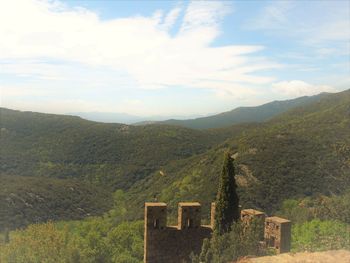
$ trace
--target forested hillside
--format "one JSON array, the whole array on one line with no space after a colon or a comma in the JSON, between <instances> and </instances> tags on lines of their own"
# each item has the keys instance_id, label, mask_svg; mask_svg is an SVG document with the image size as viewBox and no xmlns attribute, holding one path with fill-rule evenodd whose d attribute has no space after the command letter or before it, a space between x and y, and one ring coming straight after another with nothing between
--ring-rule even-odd
<instances>
[{"instance_id":1,"label":"forested hillside","mask_svg":"<svg viewBox=\"0 0 350 263\"><path fill-rule=\"evenodd\" d=\"M240 107L227 112L222 113L210 116L193 119L183 120L178 120L174 119L158 122L162 124L181 126L196 129L202 129L217 128L228 127L235 124L245 123L252 122L262 122L287 111L297 107L306 105L315 102L319 100L323 97L328 95L325 93L309 97L307 96L289 100L281 101L275 101L258 106L252 107Z\"/></svg>"},{"instance_id":2,"label":"forested hillside","mask_svg":"<svg viewBox=\"0 0 350 263\"><path fill-rule=\"evenodd\" d=\"M167 126L162 125L138 127L116 124L106 124L88 121L82 119L78 117L17 111L0 108L1 123L0 156L1 164L0 173L10 175L37 176L43 176L59 178L83 178L92 182L107 183L115 188L121 188L126 189L138 180L149 174L161 165L165 165L170 161L186 158L205 151L229 137L231 132L225 131L221 132L197 131L186 128Z\"/></svg>"},{"instance_id":3,"label":"forested hillside","mask_svg":"<svg viewBox=\"0 0 350 263\"><path fill-rule=\"evenodd\" d=\"M76 117L14 111L1 108L1 174L6 175L8 179L14 176L40 177L37 185L43 193L48 187L62 181L49 181L49 178L74 178L103 186L108 185L109 190L124 189L128 199L128 218L133 219L142 217L144 201L155 200L168 202L171 210L175 210L178 201L201 201L205 208L214 200L223 154L229 148L235 157L237 179L242 205L262 209L268 212L278 209L283 199L310 196L318 193L329 194L342 193L350 184L350 90L341 93L325 95L313 103L298 107L263 123L234 125L228 128L214 129L202 131L172 126L156 125L137 127L115 124L103 124L84 120ZM16 183L4 180L4 187L22 185L26 177L16 177ZM33 204L33 210L37 209L49 215L51 210ZM22 188L16 186L11 193L20 196ZM5 199L11 194L5 191ZM65 193L61 188L58 193ZM69 201L62 201L68 206ZM210 210L204 209L204 214ZM71 204L76 203L72 198Z\"/></svg>"},{"instance_id":4,"label":"forested hillside","mask_svg":"<svg viewBox=\"0 0 350 263\"><path fill-rule=\"evenodd\" d=\"M0 223L0 228L13 228L47 220L78 219L86 216L99 214L108 210L110 203L108 194L119 188L126 190L140 179L151 174L162 166L177 160L186 158L205 151L232 136L240 134L250 127L255 127L252 124L212 131L197 131L185 128L168 126L136 127L117 124L104 124L84 120L78 117L15 111L1 108L1 120L0 155L1 165L0 174L1 178L0 209L1 218ZM100 187L93 187L85 182L91 183Z\"/></svg>"},{"instance_id":5,"label":"forested hillside","mask_svg":"<svg viewBox=\"0 0 350 263\"><path fill-rule=\"evenodd\" d=\"M258 126L248 129L241 135L230 139L216 148L188 159L174 162L162 168L162 175L158 172L144 180L139 181L129 192L131 207L139 206L137 210L139 217L142 212L142 205L145 200L155 200L168 202L173 209L180 200L193 200L200 201L208 208L210 202L214 200L223 154L226 149L230 149L236 158L236 171L242 205L246 207L255 207L270 212L278 208L284 199L294 197L310 196L318 193L329 194L335 194L343 192L350 184L350 89L343 92L326 96L319 101L310 105L297 108Z\"/></svg>"},{"instance_id":6,"label":"forested hillside","mask_svg":"<svg viewBox=\"0 0 350 263\"><path fill-rule=\"evenodd\" d=\"M13 229L26 226L32 223L46 222L48 220L60 220L81 219L90 216L100 215L112 208L113 199L110 191L81 181L66 179L58 179L38 177L8 176L0 175L0 232L6 229Z\"/></svg>"}]
</instances>

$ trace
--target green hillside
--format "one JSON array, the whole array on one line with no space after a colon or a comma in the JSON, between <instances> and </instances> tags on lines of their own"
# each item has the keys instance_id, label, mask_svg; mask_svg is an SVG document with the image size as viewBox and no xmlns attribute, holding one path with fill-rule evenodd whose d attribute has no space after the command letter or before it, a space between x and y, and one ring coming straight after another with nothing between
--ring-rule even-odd
<instances>
[{"instance_id":1,"label":"green hillside","mask_svg":"<svg viewBox=\"0 0 350 263\"><path fill-rule=\"evenodd\" d=\"M162 168L162 175L158 172L147 178L138 182L129 190L130 206L137 207L131 217L141 216L143 201L148 200L157 200L169 203L173 211L180 200L195 201L201 201L209 211L208 207L210 203L214 199L224 151L229 148L236 155L237 177L242 204L246 207L255 207L270 212L278 208L282 201L286 198L308 196L319 193L328 194L337 194L350 187L350 90L336 94L328 95L313 104L292 110L256 127L252 127L240 135L229 139L223 144L206 152L190 158L172 163Z\"/></svg>"},{"instance_id":2,"label":"green hillside","mask_svg":"<svg viewBox=\"0 0 350 263\"><path fill-rule=\"evenodd\" d=\"M74 180L36 177L8 176L0 175L0 232L6 228L11 229L25 226L32 223L46 222L48 220L62 220L81 219L87 216L99 215L109 210L112 206L112 197L109 191L92 185Z\"/></svg>"},{"instance_id":3,"label":"green hillside","mask_svg":"<svg viewBox=\"0 0 350 263\"><path fill-rule=\"evenodd\" d=\"M136 127L118 124L103 124L84 120L77 117L14 111L1 108L1 168L0 173L5 176L2 180L4 189L13 188L12 193L21 196L23 185L36 185L39 192L51 191L50 187L67 183L66 178L75 178L82 182L87 181L108 186L109 190L122 189L127 193L128 215L131 219L142 217L143 205L146 200L155 200L168 202L173 211L179 201L201 201L205 208L214 199L224 151L230 149L236 158L238 188L243 206L255 207L269 212L278 209L284 199L308 196L320 193L326 194L341 193L350 186L350 90L341 93L326 95L312 103L295 108L266 122L258 124L240 124L225 128L200 131L175 126L153 125ZM75 204L80 202L64 194L66 188L57 187L57 204L61 207L72 205L70 209L76 209ZM52 205L42 206L33 206L34 216L40 211L49 216L53 213ZM31 217L30 222L35 222L35 216ZM50 218L40 215L43 220ZM18 211L22 209L19 202ZM65 218L60 215L54 218ZM85 206L91 206L86 201ZM204 209L205 214L210 209ZM81 198L85 195L83 190Z\"/></svg>"},{"instance_id":4,"label":"green hillside","mask_svg":"<svg viewBox=\"0 0 350 263\"><path fill-rule=\"evenodd\" d=\"M319 100L328 94L323 93L318 95L314 96L307 97L307 96L294 99L290 100L280 101L275 101L258 106L254 107L240 107L233 110L215 115L193 119L185 120L179 120L173 119L165 121L159 122L158 123L170 125L175 125L189 128L198 129L220 128L224 127L228 127L235 124L253 122L262 122L287 111L294 108L305 105L315 102ZM144 124L148 124L145 121Z\"/></svg>"},{"instance_id":5,"label":"green hillside","mask_svg":"<svg viewBox=\"0 0 350 263\"><path fill-rule=\"evenodd\" d=\"M156 171L163 165L204 152L233 135L242 133L246 128L255 126L249 124L231 128L212 131L197 131L186 128L168 126L136 127L117 124L104 124L84 120L78 117L15 111L1 108L0 163L0 175L1 181L0 192L0 230L6 227L11 228L25 226L31 223L42 222L49 220L79 219L89 215L99 214L107 210L110 205L110 198L105 195L119 188L126 190L136 182ZM101 192L101 188L89 186L86 182L90 182L94 185L99 185L107 189Z\"/></svg>"},{"instance_id":6,"label":"green hillside","mask_svg":"<svg viewBox=\"0 0 350 263\"><path fill-rule=\"evenodd\" d=\"M230 131L215 132L207 131L197 131L186 128L160 125L139 127L116 124L107 124L87 121L78 117L17 111L1 108L0 113L1 118L0 157L1 162L0 173L9 175L42 176L60 178L83 178L93 182L106 183L117 188L126 189L139 179L152 172L160 166L166 164L170 161L186 158L205 151L230 136Z\"/></svg>"}]
</instances>

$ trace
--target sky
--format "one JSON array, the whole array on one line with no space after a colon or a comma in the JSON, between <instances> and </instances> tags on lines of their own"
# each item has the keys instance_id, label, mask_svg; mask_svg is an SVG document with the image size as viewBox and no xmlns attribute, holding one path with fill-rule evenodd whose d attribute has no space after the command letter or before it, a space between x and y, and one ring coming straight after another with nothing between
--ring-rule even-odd
<instances>
[{"instance_id":1,"label":"sky","mask_svg":"<svg viewBox=\"0 0 350 263\"><path fill-rule=\"evenodd\" d=\"M350 1L345 0L321 1L160 1L68 1L0 0L0 97L1 107L51 113L90 112L119 112L142 116L201 116L230 110L239 106L253 106L276 100L282 100L326 92L337 92L350 88Z\"/></svg>"}]
</instances>

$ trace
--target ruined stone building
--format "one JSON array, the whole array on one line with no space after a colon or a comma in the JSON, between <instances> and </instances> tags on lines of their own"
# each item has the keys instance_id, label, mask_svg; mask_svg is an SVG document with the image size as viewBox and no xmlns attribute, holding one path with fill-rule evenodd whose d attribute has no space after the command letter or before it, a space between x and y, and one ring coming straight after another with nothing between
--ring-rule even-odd
<instances>
[{"instance_id":1,"label":"ruined stone building","mask_svg":"<svg viewBox=\"0 0 350 263\"><path fill-rule=\"evenodd\" d=\"M275 216L270 217L266 217L265 213L257 210L251 209L245 209L241 211L241 218L242 222L248 225L255 219L258 224L261 224L261 228L260 239L262 241L262 246L266 248L270 248L275 249L276 253L284 253L290 251L291 243L291 221L286 219Z\"/></svg>"},{"instance_id":2,"label":"ruined stone building","mask_svg":"<svg viewBox=\"0 0 350 263\"><path fill-rule=\"evenodd\" d=\"M259 224L260 228L259 227L260 232L259 235L260 241L263 241L264 239L264 225L266 216L265 213L261 212L257 210L251 209L243 209L245 210L241 210L241 220L243 224L247 227L249 227L249 226L253 220L256 220L256 223Z\"/></svg>"},{"instance_id":3,"label":"ruined stone building","mask_svg":"<svg viewBox=\"0 0 350 263\"><path fill-rule=\"evenodd\" d=\"M174 226L167 226L167 205L164 203L145 203L145 215L144 260L145 263L179 263L187 261L191 252L200 253L203 240L211 236L214 214L212 213L211 225L201 225L201 205L196 202L192 203L179 203L178 208L178 224Z\"/></svg>"},{"instance_id":4,"label":"ruined stone building","mask_svg":"<svg viewBox=\"0 0 350 263\"><path fill-rule=\"evenodd\" d=\"M274 217L267 217L265 220L265 238L266 246L269 247L275 248L277 253L282 253L289 252L291 247L291 221L278 217L272 216Z\"/></svg>"},{"instance_id":5,"label":"ruined stone building","mask_svg":"<svg viewBox=\"0 0 350 263\"><path fill-rule=\"evenodd\" d=\"M145 224L144 247L144 263L178 263L187 262L191 253L199 254L202 246L203 240L210 237L214 226L215 210L215 203L212 203L211 210L211 220L210 225L201 225L201 205L197 202L185 202L178 204L178 220L177 225L171 226L167 226L167 205L164 203L145 203ZM241 211L241 221L248 227L254 218L261 226L261 243L266 247L271 247L276 249L277 254L290 251L291 231L291 221L277 217L266 217L264 213L253 209L246 209Z\"/></svg>"}]
</instances>

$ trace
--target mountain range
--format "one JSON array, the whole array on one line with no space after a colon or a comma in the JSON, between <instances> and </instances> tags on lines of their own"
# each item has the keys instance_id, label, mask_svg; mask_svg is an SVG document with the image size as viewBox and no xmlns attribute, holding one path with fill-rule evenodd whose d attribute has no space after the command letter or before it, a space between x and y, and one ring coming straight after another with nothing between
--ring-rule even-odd
<instances>
[{"instance_id":1,"label":"mountain range","mask_svg":"<svg viewBox=\"0 0 350 263\"><path fill-rule=\"evenodd\" d=\"M23 186L24 178L41 178L37 181L55 190L61 184L60 193L70 188L61 185L72 180L87 183L100 192L100 188L111 193L119 188L125 192L129 204L128 215L130 219L141 218L143 202L157 200L169 203L170 212L175 211L176 203L181 200L202 202L205 214L210 203L214 199L224 151L229 150L235 158L236 178L242 205L260 209L270 212L276 210L284 199L322 194L342 193L350 184L350 90L338 93L299 98L294 100L269 103L258 107L237 109L231 112L213 116L211 128L205 124L210 118L202 122L195 120L186 122L191 128L164 123L136 126L130 125L99 123L85 120L79 117L16 111L4 108L0 108L1 118L0 156L1 160L0 173L8 183L9 178L16 178L17 185L23 185L16 188L12 186L13 192L5 192L1 197L0 213L5 213L21 206L17 203L9 204L9 194L20 195L24 203L31 203L33 211L43 207L26 201L32 190ZM56 200L55 206L62 208L70 205L68 201ZM39 220L33 216L26 220L34 223ZM91 196L91 191L84 190L80 192ZM232 126L225 124L230 118ZM59 220L60 215L54 217Z\"/></svg>"},{"instance_id":2,"label":"mountain range","mask_svg":"<svg viewBox=\"0 0 350 263\"><path fill-rule=\"evenodd\" d=\"M126 124L131 125L129 124L149 123L153 123L159 121L164 121L170 119L177 118L175 119L192 118L196 118L199 116L156 116L158 115L152 116L147 116L145 117L133 115L127 113L111 112L73 112L71 113L67 113L67 115L79 116L80 117L87 120L106 123L119 123Z\"/></svg>"},{"instance_id":3,"label":"mountain range","mask_svg":"<svg viewBox=\"0 0 350 263\"><path fill-rule=\"evenodd\" d=\"M327 95L327 93L323 93L313 96L307 96L301 97L294 99L282 101L275 101L258 106L252 107L239 107L229 111L214 115L209 116L183 120L175 119L171 119L157 122L151 121L138 123L134 123L137 125L148 124L160 124L175 125L195 129L200 129L219 128L232 126L232 125L241 123L258 122L262 122L296 107L302 106L313 102L318 100L323 97Z\"/></svg>"},{"instance_id":4,"label":"mountain range","mask_svg":"<svg viewBox=\"0 0 350 263\"><path fill-rule=\"evenodd\" d=\"M272 117L287 111L293 108L307 104L317 100L322 97L327 95L327 93L322 93L318 95L300 97L295 99L280 101L274 101L259 106L251 107L239 107L227 112L201 117L192 117L187 116L186 118L180 116L176 117L159 116L143 117L122 113L94 112L82 112L70 113L69 115L79 116L80 117L87 120L108 123L114 123L131 124L139 126L141 125L160 124L175 125L195 129L203 129L227 127L237 123L260 122L265 121Z\"/></svg>"},{"instance_id":5,"label":"mountain range","mask_svg":"<svg viewBox=\"0 0 350 263\"><path fill-rule=\"evenodd\" d=\"M324 95L320 99L308 104L298 107L276 116L268 121L245 128L240 132L233 134L224 142L202 153L183 160L176 161L164 166L158 171L138 182L128 191L130 203L132 207L139 205L138 209L132 209L140 214L134 216L141 216L140 212L144 200L156 200L167 202L171 208L176 208L176 203L182 200L200 200L208 213L211 200L215 198L224 152L230 150L235 158L236 170L236 176L241 204L246 207L253 207L271 213L277 209L283 200L320 194L332 195L345 191L350 186L350 89L341 93ZM241 124L230 127L240 127Z\"/></svg>"}]
</instances>

